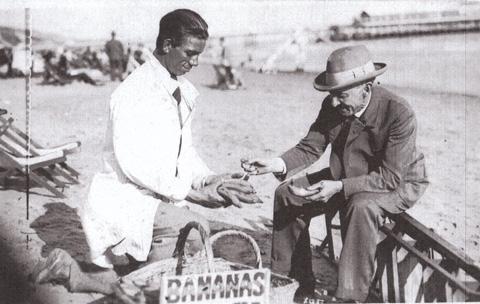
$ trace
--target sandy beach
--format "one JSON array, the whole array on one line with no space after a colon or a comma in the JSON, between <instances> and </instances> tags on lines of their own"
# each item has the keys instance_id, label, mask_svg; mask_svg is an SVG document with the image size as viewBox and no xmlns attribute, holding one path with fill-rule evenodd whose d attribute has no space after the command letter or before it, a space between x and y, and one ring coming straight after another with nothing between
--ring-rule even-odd
<instances>
[{"instance_id":1,"label":"sandy beach","mask_svg":"<svg viewBox=\"0 0 480 304\"><path fill-rule=\"evenodd\" d=\"M80 184L65 189L66 199L52 198L45 190L38 187L32 187L30 201L30 219L26 219L26 200L23 179L17 179L8 189L0 188L0 257L5 271L0 274L0 291L8 289L7 298L0 299L0 303L87 303L99 297L95 294L70 294L61 286L33 286L24 282L35 263L46 256L54 247L63 248L79 261L86 261L88 249L78 215L86 198L91 177L101 168L102 143L106 124L108 97L119 83L108 82L103 86L94 87L79 82L64 86L41 86L39 78L33 78L31 125L33 138L47 146L73 141L81 141L81 151L68 157L68 164L81 173ZM375 57L392 63L392 68L380 80L384 86L405 98L416 112L418 123L418 146L426 156L428 173L431 184L423 198L409 213L476 261L480 261L480 209L477 200L480 196L480 189L477 185L480 180L480 132L477 118L480 111L480 92L473 85L479 81L478 72L468 68L469 74L460 79L455 74L462 74L462 68L456 65L468 56L479 56L478 51L467 53L460 49L441 53L444 59L451 57L452 61L445 61L445 71L450 71L456 84L442 85L449 82L444 73L430 69L430 62L422 60L417 51L389 52L384 48ZM235 91L223 91L210 88L214 80L214 72L211 66L202 65L192 71L189 78L201 93L193 124L193 138L199 153L213 170L219 172L240 171L240 158L256 156L263 157L276 156L295 144L307 131L317 114L325 94L314 90L312 86L313 73L282 73L267 75L241 69L246 88ZM272 216L273 194L278 182L272 175L250 178L264 203L260 206L231 207L213 210L191 205L191 209L200 212L212 221L213 230L219 230L232 225L251 234L261 246L265 263L269 266L270 226ZM21 129L25 128L24 79L0 80L0 108L6 108L16 120L15 124ZM331 291L335 289L336 269L320 255L315 254L315 271L320 286ZM324 234L322 217L312 223L311 231L315 243L320 242ZM326 166L326 155L316 164L316 168ZM414 57L420 66L410 69ZM422 85L427 82L437 85Z\"/></svg>"}]
</instances>

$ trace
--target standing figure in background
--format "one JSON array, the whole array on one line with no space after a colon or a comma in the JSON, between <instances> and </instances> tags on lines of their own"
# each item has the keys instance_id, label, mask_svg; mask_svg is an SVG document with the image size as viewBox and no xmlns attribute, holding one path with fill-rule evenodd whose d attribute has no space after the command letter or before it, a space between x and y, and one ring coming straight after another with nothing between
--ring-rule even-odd
<instances>
[{"instance_id":1,"label":"standing figure in background","mask_svg":"<svg viewBox=\"0 0 480 304\"><path fill-rule=\"evenodd\" d=\"M113 81L117 78L122 81L123 68L124 52L123 46L121 42L115 39L116 33L112 30L111 37L113 38L106 43L105 48L106 53L109 59L110 69L111 80Z\"/></svg>"},{"instance_id":2,"label":"standing figure in background","mask_svg":"<svg viewBox=\"0 0 480 304\"><path fill-rule=\"evenodd\" d=\"M231 62L231 53L229 48L225 44L225 38L220 36L217 56L218 60L218 63L213 65L216 73L216 86L221 89L227 89L234 90L239 88L242 86L242 82L238 74L238 72L233 69Z\"/></svg>"},{"instance_id":3,"label":"standing figure in background","mask_svg":"<svg viewBox=\"0 0 480 304\"><path fill-rule=\"evenodd\" d=\"M7 65L7 71L5 75L7 77L11 77L13 74L12 66L13 60L13 51L11 47L4 46L0 43L0 67L4 65Z\"/></svg>"}]
</instances>

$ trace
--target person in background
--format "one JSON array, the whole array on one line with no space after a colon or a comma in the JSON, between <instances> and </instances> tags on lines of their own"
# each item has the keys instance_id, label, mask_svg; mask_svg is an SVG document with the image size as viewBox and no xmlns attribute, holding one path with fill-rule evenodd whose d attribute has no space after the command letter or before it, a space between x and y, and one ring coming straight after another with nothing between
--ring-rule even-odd
<instances>
[{"instance_id":1,"label":"person in background","mask_svg":"<svg viewBox=\"0 0 480 304\"><path fill-rule=\"evenodd\" d=\"M115 39L116 34L113 30L111 33L111 39L105 45L105 51L109 59L111 80L114 81L118 78L121 82L123 79L122 77L123 71L124 50L123 45L120 41Z\"/></svg>"},{"instance_id":2,"label":"person in background","mask_svg":"<svg viewBox=\"0 0 480 304\"><path fill-rule=\"evenodd\" d=\"M231 60L231 51L225 43L225 37L219 37L218 54L216 55L218 58L218 62L213 65L214 69L216 73L216 87L224 90L228 89L232 90L239 89L243 84L240 76L238 72L233 68Z\"/></svg>"},{"instance_id":3,"label":"person in background","mask_svg":"<svg viewBox=\"0 0 480 304\"><path fill-rule=\"evenodd\" d=\"M144 63L146 54L150 52L144 45L141 41L140 43L138 43L137 47L135 50L133 54L134 58L138 63L140 65Z\"/></svg>"}]
</instances>

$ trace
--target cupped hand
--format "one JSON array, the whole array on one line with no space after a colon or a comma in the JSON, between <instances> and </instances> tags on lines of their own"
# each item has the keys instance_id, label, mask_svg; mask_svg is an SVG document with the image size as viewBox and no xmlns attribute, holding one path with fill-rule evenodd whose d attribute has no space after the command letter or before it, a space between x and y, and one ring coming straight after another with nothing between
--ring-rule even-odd
<instances>
[{"instance_id":1,"label":"cupped hand","mask_svg":"<svg viewBox=\"0 0 480 304\"><path fill-rule=\"evenodd\" d=\"M290 191L295 195L305 198L306 200L313 201L326 202L334 195L339 192L343 189L343 185L341 181L323 180L310 186L306 188L299 187L292 184L288 186Z\"/></svg>"},{"instance_id":2,"label":"cupped hand","mask_svg":"<svg viewBox=\"0 0 480 304\"><path fill-rule=\"evenodd\" d=\"M308 191L317 191L314 193L305 197L308 200L315 201L326 202L334 195L339 192L343 190L343 183L340 181L327 180L323 180L310 186L305 189Z\"/></svg>"}]
</instances>

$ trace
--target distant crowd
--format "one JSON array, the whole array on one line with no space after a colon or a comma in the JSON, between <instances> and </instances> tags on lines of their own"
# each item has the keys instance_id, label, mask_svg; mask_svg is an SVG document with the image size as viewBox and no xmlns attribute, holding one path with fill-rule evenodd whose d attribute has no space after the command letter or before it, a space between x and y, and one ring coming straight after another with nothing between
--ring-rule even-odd
<instances>
[{"instance_id":1,"label":"distant crowd","mask_svg":"<svg viewBox=\"0 0 480 304\"><path fill-rule=\"evenodd\" d=\"M146 61L147 53L151 51L146 48L142 42L124 47L124 43L117 39L115 31L111 31L111 38L101 47L72 47L64 46L56 48L38 50L34 45L32 76L43 76L42 84L50 84L63 85L71 83L76 80L94 85L102 84L108 75L111 81L121 81L138 67ZM245 88L241 73L237 67L248 67L260 73L276 73L278 69L278 58L285 54L292 57L296 72L303 72L306 60L306 46L308 42L308 36L302 31L297 31L282 43L266 58L258 62L253 62L251 45L255 38L248 38L242 53L245 60L235 60L235 43L227 43L225 37L220 37L207 46L207 53L211 56L209 61L215 72L215 79L212 88L224 90L233 90ZM12 47L0 45L0 77L6 78L11 77L21 77L25 75L25 68L26 48L21 46Z\"/></svg>"},{"instance_id":2,"label":"distant crowd","mask_svg":"<svg viewBox=\"0 0 480 304\"><path fill-rule=\"evenodd\" d=\"M102 84L102 76L109 75L112 81L118 80L122 80L145 61L146 52L148 51L142 43L138 43L135 47L128 45L125 52L123 43L116 39L115 32L111 32L111 40L108 40L103 48L81 47L59 47L55 49L47 49L36 52L34 48L33 56L32 75L43 77L42 84L46 84L63 85L71 83L76 80L95 85ZM0 45L0 77L4 78L17 77L21 77L25 75L25 66L24 59L27 51L22 48L16 48Z\"/></svg>"}]
</instances>

